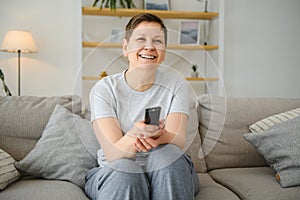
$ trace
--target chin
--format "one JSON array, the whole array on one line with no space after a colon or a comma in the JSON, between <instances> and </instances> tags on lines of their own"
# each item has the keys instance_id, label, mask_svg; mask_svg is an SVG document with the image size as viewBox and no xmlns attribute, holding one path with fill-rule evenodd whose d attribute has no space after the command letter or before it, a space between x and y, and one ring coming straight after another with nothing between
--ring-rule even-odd
<instances>
[{"instance_id":1,"label":"chin","mask_svg":"<svg viewBox=\"0 0 300 200\"><path fill-rule=\"evenodd\" d=\"M153 69L157 69L159 67L160 63L144 63L140 64L141 69L142 68L146 68L149 69L149 68Z\"/></svg>"}]
</instances>

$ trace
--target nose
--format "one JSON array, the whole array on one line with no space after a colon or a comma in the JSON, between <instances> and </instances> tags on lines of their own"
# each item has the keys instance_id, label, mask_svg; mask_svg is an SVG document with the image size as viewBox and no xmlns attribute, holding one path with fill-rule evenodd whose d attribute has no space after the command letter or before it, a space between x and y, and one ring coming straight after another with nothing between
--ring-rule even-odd
<instances>
[{"instance_id":1,"label":"nose","mask_svg":"<svg viewBox=\"0 0 300 200\"><path fill-rule=\"evenodd\" d=\"M144 49L147 50L151 51L155 49L154 48L153 46L145 46Z\"/></svg>"},{"instance_id":2,"label":"nose","mask_svg":"<svg viewBox=\"0 0 300 200\"><path fill-rule=\"evenodd\" d=\"M154 50L154 45L153 47L152 41L150 41L148 40L145 45L144 48L146 50L151 50L149 51Z\"/></svg>"}]
</instances>

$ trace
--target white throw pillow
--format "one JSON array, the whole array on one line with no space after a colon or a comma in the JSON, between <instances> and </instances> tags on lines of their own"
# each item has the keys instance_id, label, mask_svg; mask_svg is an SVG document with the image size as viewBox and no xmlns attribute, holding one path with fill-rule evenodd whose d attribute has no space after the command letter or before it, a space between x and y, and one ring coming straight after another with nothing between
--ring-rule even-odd
<instances>
[{"instance_id":1,"label":"white throw pillow","mask_svg":"<svg viewBox=\"0 0 300 200\"><path fill-rule=\"evenodd\" d=\"M267 130L276 124L292 119L298 116L300 116L300 108L297 108L292 110L278 114L270 116L259 121L249 126L249 130L252 132L256 132L259 133L263 132Z\"/></svg>"},{"instance_id":2,"label":"white throw pillow","mask_svg":"<svg viewBox=\"0 0 300 200\"><path fill-rule=\"evenodd\" d=\"M6 187L20 178L20 174L17 170L14 165L15 161L8 153L1 149L0 150L0 191L6 188Z\"/></svg>"}]
</instances>

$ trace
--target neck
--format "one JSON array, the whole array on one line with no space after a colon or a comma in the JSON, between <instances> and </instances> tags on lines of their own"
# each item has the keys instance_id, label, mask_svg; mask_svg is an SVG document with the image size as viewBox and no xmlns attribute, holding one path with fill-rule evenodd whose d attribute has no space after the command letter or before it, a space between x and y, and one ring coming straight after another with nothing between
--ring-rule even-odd
<instances>
[{"instance_id":1,"label":"neck","mask_svg":"<svg viewBox=\"0 0 300 200\"><path fill-rule=\"evenodd\" d=\"M156 71L156 69L151 70L141 69L136 69L132 70L128 69L125 73L125 78L128 85L134 90L141 92L145 91L151 88L153 85L155 81Z\"/></svg>"}]
</instances>

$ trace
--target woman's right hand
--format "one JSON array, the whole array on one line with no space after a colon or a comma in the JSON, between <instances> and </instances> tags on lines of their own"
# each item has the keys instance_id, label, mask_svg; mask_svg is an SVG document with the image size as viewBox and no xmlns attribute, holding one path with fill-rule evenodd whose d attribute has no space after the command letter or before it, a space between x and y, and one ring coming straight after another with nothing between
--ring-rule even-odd
<instances>
[{"instance_id":1,"label":"woman's right hand","mask_svg":"<svg viewBox=\"0 0 300 200\"><path fill-rule=\"evenodd\" d=\"M159 137L162 133L162 128L164 128L164 121L163 119L159 121L159 125L158 126L154 125L151 125L145 124L143 120L141 121L136 122L131 130L128 131L127 134L133 137L140 138L152 138Z\"/></svg>"},{"instance_id":2,"label":"woman's right hand","mask_svg":"<svg viewBox=\"0 0 300 200\"><path fill-rule=\"evenodd\" d=\"M146 152L152 148L148 145L145 145L144 139L151 138L158 138L163 132L164 124L165 120L160 120L158 126L154 125L149 125L144 123L144 121L140 121L135 123L132 129L128 131L126 135L131 137L134 139L133 144L137 151L141 152Z\"/></svg>"}]
</instances>

